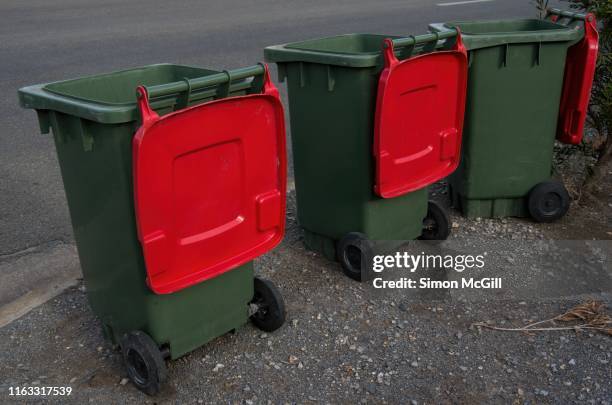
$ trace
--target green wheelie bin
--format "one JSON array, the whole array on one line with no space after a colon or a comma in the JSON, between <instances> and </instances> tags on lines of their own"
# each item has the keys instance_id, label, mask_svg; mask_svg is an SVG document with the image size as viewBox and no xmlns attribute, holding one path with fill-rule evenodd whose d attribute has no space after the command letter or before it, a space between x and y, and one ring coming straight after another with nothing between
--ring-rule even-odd
<instances>
[{"instance_id":1,"label":"green wheelie bin","mask_svg":"<svg viewBox=\"0 0 612 405\"><path fill-rule=\"evenodd\" d=\"M264 65L222 72L173 64L160 64L94 76L26 87L19 90L20 105L37 111L42 134L52 129L89 303L101 322L106 338L120 346L130 379L143 392L155 395L166 377L165 358L176 359L215 338L244 324L249 318L262 330L273 331L284 323L285 313L282 297L270 281L254 277L252 260L277 245L284 233L285 151L284 119L280 100Z\"/></svg>"},{"instance_id":2,"label":"green wheelie bin","mask_svg":"<svg viewBox=\"0 0 612 405\"><path fill-rule=\"evenodd\" d=\"M346 275L360 282L369 277L366 263L374 244L387 247L394 242L420 238L436 240L446 239L450 231L448 214L438 203L428 200L427 186L445 175L438 170L440 164L447 173L455 169L453 156L446 156L442 163L439 159L439 147L445 143L439 139L438 125L458 126L454 119L462 119L463 113L457 114L462 105L455 100L460 97L463 59L455 54L456 35L455 31L442 34L428 34L403 38L376 34L351 34L265 47L264 60L277 63L280 81L287 79L298 218L307 248L321 253L329 259L339 261ZM396 173L399 180L419 184L414 187L399 186L400 192L383 193L381 177L397 161ZM446 80L447 92L438 90L438 80ZM390 76L389 64L400 67ZM402 94L409 94L403 104L397 102ZM456 141L457 128L447 140ZM383 88L387 85L399 88L385 92ZM457 151L448 142L447 150ZM383 100L387 95L396 100ZM446 98L451 105L445 108ZM433 89L430 93L419 89Z\"/></svg>"},{"instance_id":3,"label":"green wheelie bin","mask_svg":"<svg viewBox=\"0 0 612 405\"><path fill-rule=\"evenodd\" d=\"M473 21L430 24L431 31L441 33L451 29L459 28L469 53L469 78L461 163L450 179L450 183L453 205L468 217L530 216L539 222L549 222L565 216L570 204L570 197L562 182L552 179L553 148L556 136L561 142L576 144L581 142L597 53L597 34L594 16L553 10L545 20L529 19L491 21Z\"/></svg>"}]
</instances>

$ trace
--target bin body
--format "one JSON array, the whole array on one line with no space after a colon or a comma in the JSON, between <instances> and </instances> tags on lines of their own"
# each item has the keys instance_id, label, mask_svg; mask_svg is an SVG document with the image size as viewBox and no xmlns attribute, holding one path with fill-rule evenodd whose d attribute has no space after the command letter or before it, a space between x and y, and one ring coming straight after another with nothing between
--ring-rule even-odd
<instances>
[{"instance_id":1,"label":"bin body","mask_svg":"<svg viewBox=\"0 0 612 405\"><path fill-rule=\"evenodd\" d=\"M352 34L334 37L269 47L265 51L266 60L277 63L281 80L287 79L298 214L298 220L305 233L305 243L311 249L322 253L330 259L335 259L335 242L349 232L360 232L375 240L411 240L421 235L423 219L427 212L427 188L389 199L383 199L374 194L374 173L373 138L377 88L382 64L380 52L382 40L390 36L361 34Z\"/></svg>"},{"instance_id":2,"label":"bin body","mask_svg":"<svg viewBox=\"0 0 612 405\"><path fill-rule=\"evenodd\" d=\"M551 178L553 152L563 81L567 49L583 36L578 29L540 20L509 20L500 21L462 22L430 25L431 30L440 32L456 26L461 29L463 41L469 52L469 75L461 162L459 168L450 178L450 182L453 204L469 217L527 216L526 194L537 184Z\"/></svg>"},{"instance_id":3,"label":"bin body","mask_svg":"<svg viewBox=\"0 0 612 405\"><path fill-rule=\"evenodd\" d=\"M164 64L45 85L32 86L20 90L20 101L23 106L37 110L42 133L52 129L88 297L92 309L102 322L105 334L115 344L126 331L141 330L147 333L160 345L169 345L171 358L177 358L212 339L245 323L248 318L248 304L253 296L253 266L250 262L215 278L168 295L155 295L146 284L146 270L137 234L133 195L132 160L132 138L139 125L135 89L138 84L152 85L213 74L219 72L189 67ZM177 108L178 98L168 97L152 105L158 113L165 114ZM193 95L190 104L211 100L215 90L206 89ZM230 95L244 94L250 84L241 81L230 86Z\"/></svg>"}]
</instances>

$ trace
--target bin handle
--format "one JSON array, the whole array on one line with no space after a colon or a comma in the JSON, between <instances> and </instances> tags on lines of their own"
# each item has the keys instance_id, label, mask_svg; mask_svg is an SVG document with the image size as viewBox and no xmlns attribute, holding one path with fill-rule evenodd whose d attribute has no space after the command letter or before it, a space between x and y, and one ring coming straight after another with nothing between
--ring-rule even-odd
<instances>
[{"instance_id":1,"label":"bin handle","mask_svg":"<svg viewBox=\"0 0 612 405\"><path fill-rule=\"evenodd\" d=\"M589 24L593 25L595 21L595 15L592 13L580 13L557 9L555 8L551 8L547 10L546 18L555 23L562 25L567 26L574 21L579 20L584 21L584 25ZM568 20L564 22L560 22L565 19Z\"/></svg>"},{"instance_id":2,"label":"bin handle","mask_svg":"<svg viewBox=\"0 0 612 405\"><path fill-rule=\"evenodd\" d=\"M397 39L386 38L383 40L382 51L385 63L385 68L388 68L400 62L395 55L395 47L409 46L413 47L418 44L430 42L436 42L442 39L448 39L456 36L456 40L452 50L466 54L466 49L463 43L459 28L455 28L451 30L438 33L434 33L417 36L410 36L405 38ZM399 41L401 45L397 45Z\"/></svg>"},{"instance_id":3,"label":"bin handle","mask_svg":"<svg viewBox=\"0 0 612 405\"><path fill-rule=\"evenodd\" d=\"M548 8L547 11L546 18L554 17L553 22L561 18L568 18L571 20L588 20L589 14L574 12L559 9L555 8Z\"/></svg>"},{"instance_id":4,"label":"bin handle","mask_svg":"<svg viewBox=\"0 0 612 405\"><path fill-rule=\"evenodd\" d=\"M436 42L443 39L447 39L455 37L458 35L459 31L457 28L453 28L441 32L429 33L416 36L411 35L404 38L400 38L392 39L393 47L396 48L411 46L413 47L420 44L431 42Z\"/></svg>"},{"instance_id":5,"label":"bin handle","mask_svg":"<svg viewBox=\"0 0 612 405\"><path fill-rule=\"evenodd\" d=\"M219 85L227 83L228 88L231 81L252 76L261 76L261 79L253 79L259 87L260 84L262 94L275 97L280 100L280 95L277 89L272 82L268 67L265 63L260 63L251 67L227 71L217 74L201 78L170 83L149 88L142 85L137 87L136 91L137 97L137 102L141 115L143 128L149 126L155 121L159 119L159 115L152 109L149 103L151 97L151 90L157 90L157 96L177 93L183 91L175 89L180 85L187 86L186 89L190 91L194 89L194 81L198 81L195 88L205 87L215 84ZM219 81L218 76L225 78L225 81ZM164 93L157 89L163 86ZM202 80L213 77L207 81ZM169 87L173 90L167 91Z\"/></svg>"},{"instance_id":6,"label":"bin handle","mask_svg":"<svg viewBox=\"0 0 612 405\"><path fill-rule=\"evenodd\" d=\"M146 87L149 99L188 91L192 92L201 88L211 86L215 86L227 84L229 86L230 82L234 80L238 80L261 75L264 75L268 68L261 63L253 66L226 71L202 77L191 79L186 79L174 82L154 86Z\"/></svg>"}]
</instances>

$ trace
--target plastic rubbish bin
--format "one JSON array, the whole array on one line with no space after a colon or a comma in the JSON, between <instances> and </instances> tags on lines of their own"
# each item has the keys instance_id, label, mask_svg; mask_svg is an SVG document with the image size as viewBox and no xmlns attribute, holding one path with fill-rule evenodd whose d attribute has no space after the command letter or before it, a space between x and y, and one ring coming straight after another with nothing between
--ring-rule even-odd
<instances>
[{"instance_id":1,"label":"plastic rubbish bin","mask_svg":"<svg viewBox=\"0 0 612 405\"><path fill-rule=\"evenodd\" d=\"M163 64L24 88L19 90L21 106L37 110L42 133L53 132L89 302L102 323L105 334L113 343L120 345L131 381L147 394L155 394L166 376L164 358L176 359L216 337L240 326L250 318L262 330L273 331L282 325L285 315L282 298L271 282L254 277L252 260L277 244L283 236L285 205L285 142L284 120L281 102L264 65L222 72L169 64Z\"/></svg>"},{"instance_id":2,"label":"plastic rubbish bin","mask_svg":"<svg viewBox=\"0 0 612 405\"><path fill-rule=\"evenodd\" d=\"M454 170L458 161L467 71L465 51L458 50L455 31L402 38L371 34L351 34L266 47L265 60L277 63L280 81L287 79L298 215L306 246L340 262L346 275L356 280L362 280L366 277L364 261L371 249L371 241L396 241L417 239L446 239L450 231L448 216L441 206L428 200L427 186Z\"/></svg>"},{"instance_id":3,"label":"plastic rubbish bin","mask_svg":"<svg viewBox=\"0 0 612 405\"><path fill-rule=\"evenodd\" d=\"M461 164L450 180L454 205L469 217L530 216L541 222L553 221L566 214L571 200L562 182L551 179L553 148L556 134L559 141L576 144L581 141L597 54L597 34L594 16L553 10L546 20L527 19L517 20L458 22L430 25L432 31L441 33L459 27L469 54L469 79Z\"/></svg>"}]
</instances>

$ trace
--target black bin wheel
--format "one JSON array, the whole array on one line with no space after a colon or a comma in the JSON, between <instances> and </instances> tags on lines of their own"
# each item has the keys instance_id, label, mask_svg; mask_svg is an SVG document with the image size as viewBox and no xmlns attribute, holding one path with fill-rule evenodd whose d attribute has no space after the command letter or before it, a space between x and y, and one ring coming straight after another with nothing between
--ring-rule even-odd
<instances>
[{"instance_id":1,"label":"black bin wheel","mask_svg":"<svg viewBox=\"0 0 612 405\"><path fill-rule=\"evenodd\" d=\"M167 371L165 362L161 352L158 346L150 336L141 331L133 331L123 336L120 343L122 354L129 378L137 388L148 395L152 396L158 394L162 385L165 381L167 377Z\"/></svg>"},{"instance_id":2,"label":"black bin wheel","mask_svg":"<svg viewBox=\"0 0 612 405\"><path fill-rule=\"evenodd\" d=\"M362 271L362 267L368 263L372 254L372 244L365 234L357 232L352 232L347 234L338 241L336 246L337 254L337 258L343 270L344 274L350 278L359 282L364 281L365 277Z\"/></svg>"},{"instance_id":3,"label":"black bin wheel","mask_svg":"<svg viewBox=\"0 0 612 405\"><path fill-rule=\"evenodd\" d=\"M553 180L549 180L540 183L533 187L529 193L528 198L528 209L531 216L536 222L552 222L564 216L568 211L570 204L570 196L562 182Z\"/></svg>"},{"instance_id":4,"label":"black bin wheel","mask_svg":"<svg viewBox=\"0 0 612 405\"><path fill-rule=\"evenodd\" d=\"M450 234L451 230L451 223L447 212L438 202L431 200L428 203L428 207L427 214L423 221L423 228L422 233L419 239L424 240L446 240Z\"/></svg>"},{"instance_id":5,"label":"black bin wheel","mask_svg":"<svg viewBox=\"0 0 612 405\"><path fill-rule=\"evenodd\" d=\"M254 277L254 296L251 304L257 305L257 311L251 316L251 320L256 327L264 331L269 332L275 331L284 324L286 316L284 301L281 294L272 282L262 278Z\"/></svg>"}]
</instances>

